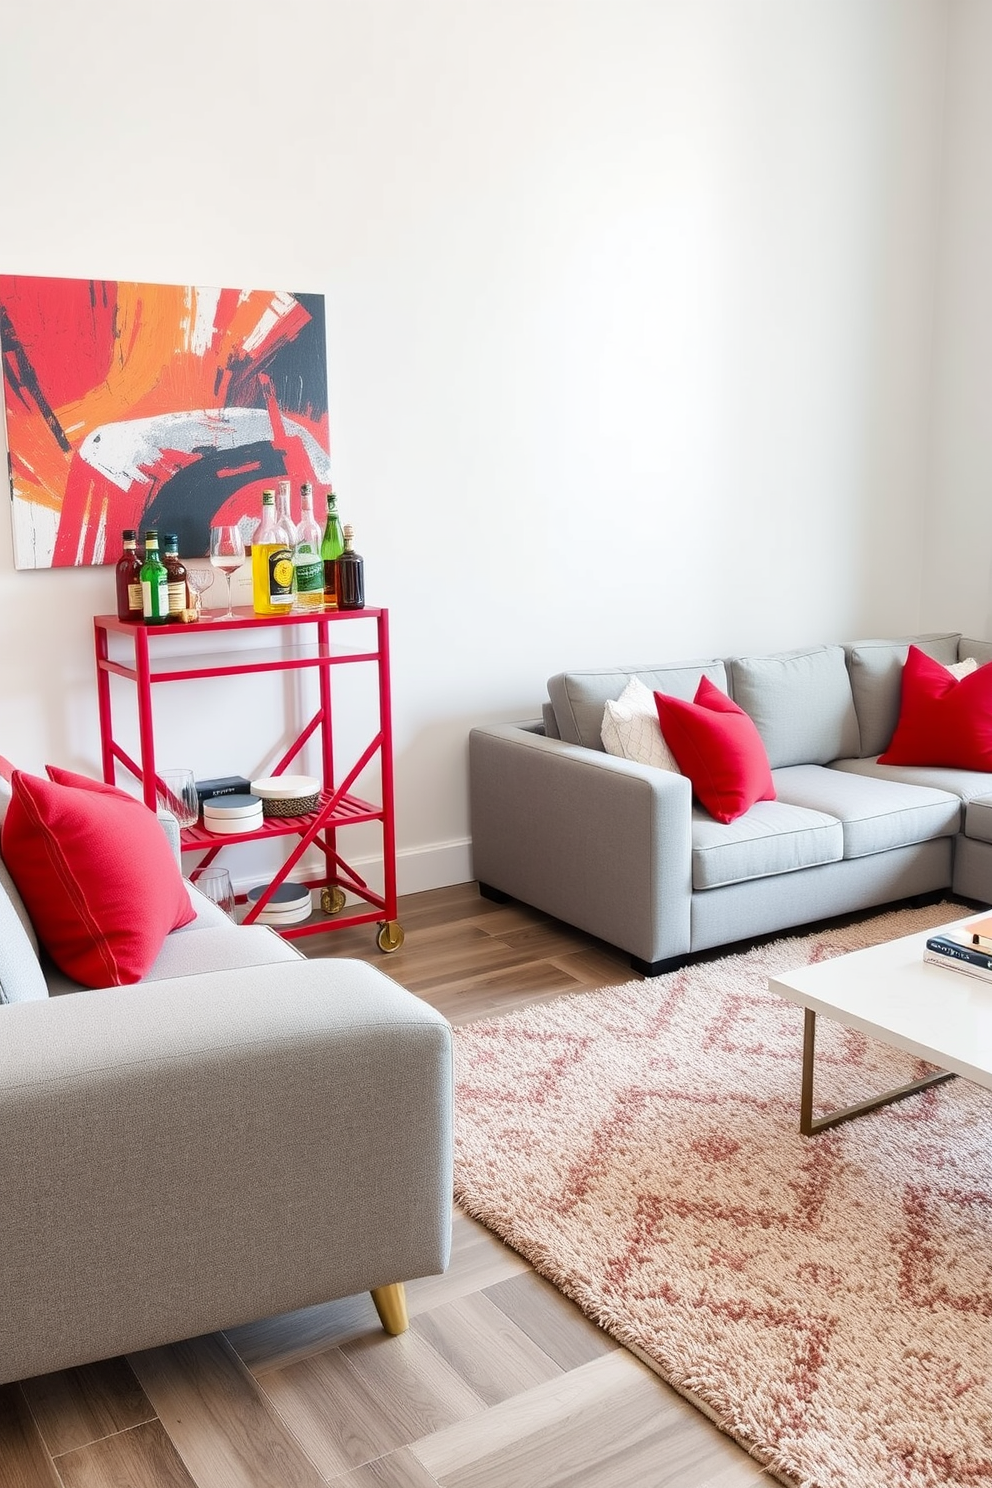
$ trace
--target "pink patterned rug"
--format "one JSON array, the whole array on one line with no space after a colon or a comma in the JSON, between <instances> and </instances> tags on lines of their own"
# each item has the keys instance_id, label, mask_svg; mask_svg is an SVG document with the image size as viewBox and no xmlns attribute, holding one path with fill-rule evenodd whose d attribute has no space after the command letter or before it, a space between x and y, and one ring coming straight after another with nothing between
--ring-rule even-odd
<instances>
[{"instance_id":1,"label":"pink patterned rug","mask_svg":"<svg viewBox=\"0 0 992 1488\"><path fill-rule=\"evenodd\" d=\"M852 927L787 940L653 979L564 998L457 1030L456 1194L464 1208L505 1239L561 1290L780 1476L810 1488L992 1488L992 1093L958 1079L809 1139L798 1134L802 1012L767 993L768 974L949 921L968 911L949 904L877 916ZM817 1030L817 1095L830 1105L854 1102L925 1073L919 1062L821 1018Z\"/></svg>"}]
</instances>

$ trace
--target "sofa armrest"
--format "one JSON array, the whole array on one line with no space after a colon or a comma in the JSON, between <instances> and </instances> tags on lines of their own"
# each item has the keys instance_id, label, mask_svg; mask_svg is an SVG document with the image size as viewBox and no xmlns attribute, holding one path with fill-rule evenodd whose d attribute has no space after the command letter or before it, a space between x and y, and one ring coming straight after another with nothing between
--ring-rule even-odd
<instances>
[{"instance_id":1,"label":"sofa armrest","mask_svg":"<svg viewBox=\"0 0 992 1488\"><path fill-rule=\"evenodd\" d=\"M650 962L686 954L690 949L691 861L691 785L685 777L533 733L533 725L505 724L475 727L470 733L470 784L474 872L479 881L559 918Z\"/></svg>"},{"instance_id":2,"label":"sofa armrest","mask_svg":"<svg viewBox=\"0 0 992 1488\"><path fill-rule=\"evenodd\" d=\"M449 1252L451 1190L451 1033L443 1016L363 962L333 958L175 978L159 984L101 990L5 1008L0 1046L0 1227L5 1272L0 1293L0 1382L182 1338L444 1270Z\"/></svg>"}]
</instances>

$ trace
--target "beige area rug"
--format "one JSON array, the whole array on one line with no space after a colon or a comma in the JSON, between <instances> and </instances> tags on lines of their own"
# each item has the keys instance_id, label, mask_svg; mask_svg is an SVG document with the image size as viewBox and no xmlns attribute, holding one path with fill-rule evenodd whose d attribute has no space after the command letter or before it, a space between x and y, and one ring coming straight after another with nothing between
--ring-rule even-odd
<instances>
[{"instance_id":1,"label":"beige area rug","mask_svg":"<svg viewBox=\"0 0 992 1488\"><path fill-rule=\"evenodd\" d=\"M985 1488L992 1483L992 1093L958 1079L810 1139L798 1134L802 1011L767 993L769 974L948 921L968 911L947 904L878 916L851 927L790 939L653 979L566 997L457 1030L456 1192L460 1203L779 1475L810 1488ZM851 1103L910 1080L927 1067L822 1018L817 1027L817 1098L830 1105Z\"/></svg>"}]
</instances>

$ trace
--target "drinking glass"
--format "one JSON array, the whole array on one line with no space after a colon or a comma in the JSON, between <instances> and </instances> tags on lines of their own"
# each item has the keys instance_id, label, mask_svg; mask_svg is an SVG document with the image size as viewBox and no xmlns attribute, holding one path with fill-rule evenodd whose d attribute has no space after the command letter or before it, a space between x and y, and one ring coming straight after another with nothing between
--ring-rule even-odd
<instances>
[{"instance_id":1,"label":"drinking glass","mask_svg":"<svg viewBox=\"0 0 992 1488\"><path fill-rule=\"evenodd\" d=\"M240 568L246 557L244 542L240 527L236 525L213 526L210 530L210 560L215 569L219 569L225 574L227 582L227 611L218 618L228 620L237 618L233 612L231 593L231 574Z\"/></svg>"},{"instance_id":2,"label":"drinking glass","mask_svg":"<svg viewBox=\"0 0 992 1488\"><path fill-rule=\"evenodd\" d=\"M215 575L213 568L199 567L193 567L187 564L187 583L190 590L193 594L198 620L210 620L214 617L203 613L202 604L202 597L204 593L214 583Z\"/></svg>"},{"instance_id":3,"label":"drinking glass","mask_svg":"<svg viewBox=\"0 0 992 1488\"><path fill-rule=\"evenodd\" d=\"M192 881L197 889L221 908L232 920L236 919L234 893L228 869L212 867L202 870Z\"/></svg>"},{"instance_id":4,"label":"drinking glass","mask_svg":"<svg viewBox=\"0 0 992 1488\"><path fill-rule=\"evenodd\" d=\"M193 771L188 769L162 770L157 777L157 797L159 804L175 816L181 829L191 827L196 824L199 816L199 803Z\"/></svg>"}]
</instances>

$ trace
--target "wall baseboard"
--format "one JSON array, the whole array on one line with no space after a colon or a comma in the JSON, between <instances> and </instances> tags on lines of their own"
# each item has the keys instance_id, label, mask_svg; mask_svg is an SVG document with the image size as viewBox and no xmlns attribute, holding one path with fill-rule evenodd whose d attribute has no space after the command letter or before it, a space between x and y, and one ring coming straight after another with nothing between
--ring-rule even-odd
<instances>
[{"instance_id":1,"label":"wall baseboard","mask_svg":"<svg viewBox=\"0 0 992 1488\"><path fill-rule=\"evenodd\" d=\"M397 851L396 861L397 891L400 896L471 881L472 874L470 838ZM354 868L376 893L382 891L383 880L381 855L349 859ZM290 879L321 874L323 866L323 857L304 857L290 875ZM257 873L234 881L235 892L242 893L260 881Z\"/></svg>"}]
</instances>

